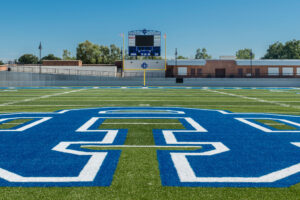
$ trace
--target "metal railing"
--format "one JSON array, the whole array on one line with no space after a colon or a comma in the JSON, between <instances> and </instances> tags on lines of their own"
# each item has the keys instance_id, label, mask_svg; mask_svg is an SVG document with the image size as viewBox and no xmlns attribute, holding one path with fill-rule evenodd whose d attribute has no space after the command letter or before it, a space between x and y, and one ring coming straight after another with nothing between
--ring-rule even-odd
<instances>
[{"instance_id":1,"label":"metal railing","mask_svg":"<svg viewBox=\"0 0 300 200\"><path fill-rule=\"evenodd\" d=\"M35 66L9 66L9 70L13 72L22 72L33 73L48 74L65 75L86 76L103 77L107 77L126 78L128 79L136 77L143 77L145 72L141 71L131 71L117 72L117 70L113 71L94 70L84 69L85 68L79 69L75 69L47 67L41 67L37 65ZM291 74L273 73L274 74L266 73L253 73L251 76L251 73L232 73L228 74L212 73L188 73L184 75L170 72L166 71L156 71L158 72L147 71L146 74L147 78L164 78L162 77L169 78L300 78L300 74L296 73Z\"/></svg>"},{"instance_id":2,"label":"metal railing","mask_svg":"<svg viewBox=\"0 0 300 200\"><path fill-rule=\"evenodd\" d=\"M117 77L118 75L118 73L114 71L107 71L95 70L79 69L53 68L42 67L36 66L11 66L13 67L9 67L10 71L15 72L23 72L32 73L51 74L71 75L88 76L108 77Z\"/></svg>"},{"instance_id":3,"label":"metal railing","mask_svg":"<svg viewBox=\"0 0 300 200\"><path fill-rule=\"evenodd\" d=\"M281 74L276 73L271 74L269 73L252 74L241 74L237 73L233 74L222 74L210 73L206 73L196 74L188 73L185 75L173 73L170 73L166 72L166 77L175 78L300 78L300 74Z\"/></svg>"},{"instance_id":4,"label":"metal railing","mask_svg":"<svg viewBox=\"0 0 300 200\"><path fill-rule=\"evenodd\" d=\"M83 69L76 69L58 68L60 67L56 68L50 67L52 68L41 66L43 67L35 66L11 66L10 65L9 70L13 72L19 72L34 73L45 74L66 75L86 76L105 77L120 77L127 78L142 77L144 76L144 72L138 71L136 72L132 71L118 72L112 71L92 70L81 68ZM147 77L152 78L160 78L165 77L165 71L153 72L148 71L146 74Z\"/></svg>"}]
</instances>

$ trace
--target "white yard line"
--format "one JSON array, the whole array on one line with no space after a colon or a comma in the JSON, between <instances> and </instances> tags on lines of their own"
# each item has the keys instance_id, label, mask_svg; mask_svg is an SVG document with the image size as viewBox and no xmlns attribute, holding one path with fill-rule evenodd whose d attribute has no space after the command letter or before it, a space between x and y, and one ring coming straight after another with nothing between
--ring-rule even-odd
<instances>
[{"instance_id":1,"label":"white yard line","mask_svg":"<svg viewBox=\"0 0 300 200\"><path fill-rule=\"evenodd\" d=\"M52 104L45 105L41 104L39 105L35 105L28 104L24 105L10 105L8 106L19 107L55 107L77 107L75 106L82 107L101 107L103 106L108 107L125 106L120 104L114 105L101 105L97 104L89 105L90 104L82 105L50 105ZM188 105L163 105L161 106L172 107L184 107L182 106L188 107L192 106L193 107L204 107L202 106L209 107L247 107L251 106L253 107L257 107L258 105L208 105L203 104L195 105L190 105L186 104ZM150 104L144 105L146 104L138 105L141 106L147 107L145 106L151 106ZM272 106L270 105L260 105L258 106Z\"/></svg>"},{"instance_id":2,"label":"white yard line","mask_svg":"<svg viewBox=\"0 0 300 200\"><path fill-rule=\"evenodd\" d=\"M77 92L84 90L86 89L80 89L78 90L74 90L66 92L53 94L49 95L45 95L33 98L26 99L15 101L10 102L6 103L0 104L0 106L6 106L15 104L25 102L35 101L35 100L48 98L61 95Z\"/></svg>"},{"instance_id":3,"label":"white yard line","mask_svg":"<svg viewBox=\"0 0 300 200\"><path fill-rule=\"evenodd\" d=\"M206 100L207 101L191 100L187 101L183 100L149 100L151 101L145 100L68 100L61 99L57 100L54 101L56 101L63 102L61 103L68 102L83 102L81 101L88 102L93 102L97 103L104 102L112 102L110 101L119 102L127 102L134 101L151 102L172 102L170 101L179 102L190 102L207 103L205 102L216 103L250 103L247 101L221 101L223 102L218 101L214 101ZM300 101L275 101L278 103L300 103ZM46 102L44 101L39 101L42 102ZM267 101L269 100L264 100ZM86 98L88 98L87 96ZM273 100L272 102L274 102Z\"/></svg>"},{"instance_id":4,"label":"white yard line","mask_svg":"<svg viewBox=\"0 0 300 200\"><path fill-rule=\"evenodd\" d=\"M141 125L139 124L143 125L156 124L182 124L180 123L103 123L100 125L109 124L124 124L128 125L133 124L138 124Z\"/></svg>"},{"instance_id":5,"label":"white yard line","mask_svg":"<svg viewBox=\"0 0 300 200\"><path fill-rule=\"evenodd\" d=\"M274 124L264 123L263 124L272 126L276 125L274 126L284 126L286 124Z\"/></svg>"},{"instance_id":6,"label":"white yard line","mask_svg":"<svg viewBox=\"0 0 300 200\"><path fill-rule=\"evenodd\" d=\"M57 101L74 102L83 102L81 101L88 102L208 102L206 101L213 102L220 102L218 101L212 101L208 100L204 101L194 100L171 100L167 99L157 100L140 100L136 99L128 100L113 100L115 99L107 100L108 99L100 100L82 100L70 99L68 100L60 99Z\"/></svg>"},{"instance_id":7,"label":"white yard line","mask_svg":"<svg viewBox=\"0 0 300 200\"><path fill-rule=\"evenodd\" d=\"M4 124L24 124L22 123L12 123L6 122L8 123L1 123L1 125ZM28 122L23 122L26 123Z\"/></svg>"},{"instance_id":8,"label":"white yard line","mask_svg":"<svg viewBox=\"0 0 300 200\"><path fill-rule=\"evenodd\" d=\"M258 98L245 96L236 94L229 93L227 92L223 92L215 90L206 90L214 93L216 93L229 96L238 97L244 99L252 100L258 102L271 104L276 105L283 107L290 108L300 109L300 106L295 106L287 104L281 103L274 101L270 101Z\"/></svg>"},{"instance_id":9,"label":"white yard line","mask_svg":"<svg viewBox=\"0 0 300 200\"><path fill-rule=\"evenodd\" d=\"M35 105L28 104L24 105L7 105L10 106L19 107L17 106L22 107L27 107L25 106L30 107L66 107L70 106L68 107L73 107L77 106L82 107L99 106L103 106L101 105L50 105L52 104L45 105L41 104L39 105Z\"/></svg>"},{"instance_id":10,"label":"white yard line","mask_svg":"<svg viewBox=\"0 0 300 200\"><path fill-rule=\"evenodd\" d=\"M24 105L9 105L7 106L16 107L103 107L101 106L109 107L124 106L120 104L112 105L101 105L97 104L89 105L90 104L82 105L50 105L52 104L44 105L43 104L37 105L28 104ZM186 104L188 105L161 105L164 107L254 107L263 106L270 107L273 105L205 105L207 104L192 105ZM138 105L141 106L152 106L148 104L146 105ZM296 112L294 113L299 113L300 111Z\"/></svg>"},{"instance_id":11,"label":"white yard line","mask_svg":"<svg viewBox=\"0 0 300 200\"><path fill-rule=\"evenodd\" d=\"M172 107L176 106L174 107L181 106L194 106L192 107L198 106L213 107L248 107L250 106L257 107L258 105L209 105L204 104L192 105L186 104L188 105L162 105L165 106L174 106ZM273 106L271 105L260 105L258 106ZM245 103L247 103L246 101Z\"/></svg>"}]
</instances>

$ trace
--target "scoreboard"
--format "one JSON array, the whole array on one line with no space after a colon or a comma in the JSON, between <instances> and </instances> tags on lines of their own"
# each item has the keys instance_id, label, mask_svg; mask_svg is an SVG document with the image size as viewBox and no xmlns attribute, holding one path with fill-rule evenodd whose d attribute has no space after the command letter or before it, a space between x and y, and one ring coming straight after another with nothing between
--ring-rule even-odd
<instances>
[{"instance_id":1,"label":"scoreboard","mask_svg":"<svg viewBox=\"0 0 300 200\"><path fill-rule=\"evenodd\" d=\"M157 31L149 30L147 30L143 29L145 30L135 31L130 31L128 34L128 48L129 56L160 56L161 54L161 32Z\"/></svg>"}]
</instances>

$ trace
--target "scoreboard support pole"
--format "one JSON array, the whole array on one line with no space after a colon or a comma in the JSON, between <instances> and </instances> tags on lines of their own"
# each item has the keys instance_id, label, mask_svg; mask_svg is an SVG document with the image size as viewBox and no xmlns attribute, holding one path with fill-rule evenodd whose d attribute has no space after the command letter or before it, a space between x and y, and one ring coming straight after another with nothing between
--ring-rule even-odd
<instances>
[{"instance_id":1,"label":"scoreboard support pole","mask_svg":"<svg viewBox=\"0 0 300 200\"><path fill-rule=\"evenodd\" d=\"M144 87L146 87L146 69L144 69Z\"/></svg>"}]
</instances>

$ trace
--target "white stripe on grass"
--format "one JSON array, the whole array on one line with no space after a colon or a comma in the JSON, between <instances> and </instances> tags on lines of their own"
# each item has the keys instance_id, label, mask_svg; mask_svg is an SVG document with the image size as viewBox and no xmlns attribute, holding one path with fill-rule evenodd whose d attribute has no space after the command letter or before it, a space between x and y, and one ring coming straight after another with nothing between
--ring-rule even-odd
<instances>
[{"instance_id":1,"label":"white stripe on grass","mask_svg":"<svg viewBox=\"0 0 300 200\"><path fill-rule=\"evenodd\" d=\"M99 107L106 106L104 107L108 107L125 106L121 104L107 105L108 104L103 105L95 104L77 105L61 105L43 104L37 105L27 104L25 105L7 105L10 107L74 107L78 106L79 107L95 107L95 106ZM188 104L184 105L172 105L168 104L170 105L163 105L161 106L174 107L180 107L184 106L189 107L189 106L196 107L233 107L257 107L261 106L268 107L272 107L272 105L217 105L205 105L207 104L191 105ZM146 107L152 106L149 104L139 104L139 107Z\"/></svg>"},{"instance_id":2,"label":"white stripe on grass","mask_svg":"<svg viewBox=\"0 0 300 200\"><path fill-rule=\"evenodd\" d=\"M120 125L118 124L123 125L123 124L126 125L154 125L158 124L158 125L162 124L166 125L165 124L169 125L167 124L182 124L180 123L102 123L101 125L111 124L116 125Z\"/></svg>"},{"instance_id":3,"label":"white stripe on grass","mask_svg":"<svg viewBox=\"0 0 300 200\"><path fill-rule=\"evenodd\" d=\"M82 145L81 148L88 148L92 147L99 148L201 148L201 146L164 146L148 145Z\"/></svg>"},{"instance_id":4,"label":"white stripe on grass","mask_svg":"<svg viewBox=\"0 0 300 200\"><path fill-rule=\"evenodd\" d=\"M192 105L187 104L185 105L173 105L167 104L169 105L162 105L165 106L174 106L172 107L176 106L174 107L178 106L182 107L183 106L198 106L213 107L255 107L262 106L267 107L265 106L269 107L273 107L275 105L267 105L263 104L259 105L244 105L246 104L242 105L229 105L231 104L227 105L222 104L208 105L204 104ZM246 102L244 103L248 103L250 102Z\"/></svg>"},{"instance_id":5,"label":"white stripe on grass","mask_svg":"<svg viewBox=\"0 0 300 200\"><path fill-rule=\"evenodd\" d=\"M35 101L36 100L48 98L61 95L77 92L84 90L86 89L80 89L78 90L74 90L66 92L53 94L40 96L38 97L26 99L15 101L10 102L6 103L0 104L0 106L6 106L15 104L25 102Z\"/></svg>"},{"instance_id":6,"label":"white stripe on grass","mask_svg":"<svg viewBox=\"0 0 300 200\"><path fill-rule=\"evenodd\" d=\"M117 100L113 99L109 100L74 100L64 100L58 99L60 100L54 100L52 101L65 102L213 102L217 103L221 101L213 101L205 100L207 101L191 100L171 100L167 99L159 100L140 100L136 99L132 100ZM245 103L248 101L244 101ZM44 101L39 101L42 102ZM232 102L231 100L230 102Z\"/></svg>"},{"instance_id":7,"label":"white stripe on grass","mask_svg":"<svg viewBox=\"0 0 300 200\"><path fill-rule=\"evenodd\" d=\"M300 109L300 106L296 106L287 104L281 103L274 101L270 101L258 98L245 96L244 95L240 95L227 92L223 92L215 90L206 90L214 93L216 93L229 96L236 97L244 99L252 100L258 102L271 104L276 105L283 107L290 108Z\"/></svg>"},{"instance_id":8,"label":"white stripe on grass","mask_svg":"<svg viewBox=\"0 0 300 200\"><path fill-rule=\"evenodd\" d=\"M25 104L27 105L8 105L8 107L77 107L75 106L82 107L104 107L102 106L109 107L124 106L123 104L119 104L107 105L108 104L103 105L95 104L77 105L59 105L45 104L35 105L29 104ZM188 105L190 104L182 105L173 105L167 104L169 105L163 105L161 106L170 107L183 107L183 106L187 107L191 106L192 107L238 107L262 107L260 106L267 107L271 107L274 105L264 105L266 104L258 105L218 105L220 104L212 105L201 104L197 105ZM152 106L149 104L140 104L139 107L146 107Z\"/></svg>"}]
</instances>

